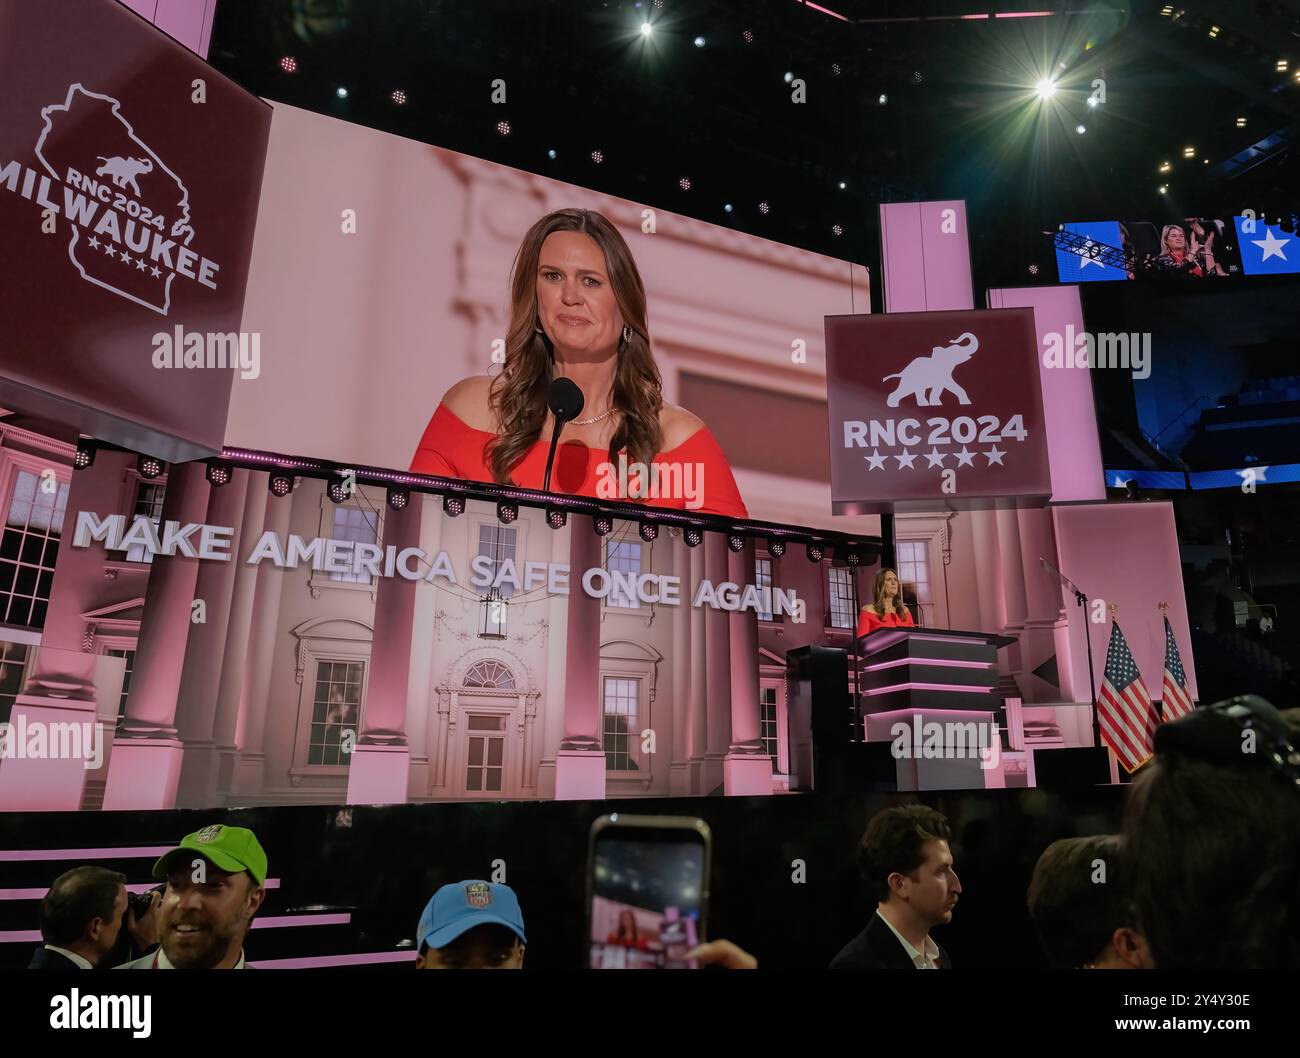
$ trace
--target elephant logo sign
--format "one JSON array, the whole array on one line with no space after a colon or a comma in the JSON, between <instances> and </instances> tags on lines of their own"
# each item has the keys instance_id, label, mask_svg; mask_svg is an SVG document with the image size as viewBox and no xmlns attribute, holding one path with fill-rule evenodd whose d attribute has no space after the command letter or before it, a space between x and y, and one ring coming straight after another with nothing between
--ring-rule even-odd
<instances>
[{"instance_id":1,"label":"elephant logo sign","mask_svg":"<svg viewBox=\"0 0 1300 1058\"><path fill-rule=\"evenodd\" d=\"M882 381L896 378L901 380L887 398L888 407L897 408L904 397L914 397L919 407L940 406L942 393L953 392L960 404L969 406L972 402L965 390L955 381L953 375L955 368L971 359L980 346L978 340L972 332L964 332L957 338L952 340L949 345L934 347L931 354L914 358L901 372L885 376Z\"/></svg>"},{"instance_id":2,"label":"elephant logo sign","mask_svg":"<svg viewBox=\"0 0 1300 1058\"><path fill-rule=\"evenodd\" d=\"M147 158L139 159L116 156L109 158L98 154L97 159L105 163L95 170L96 176L109 175L114 185L121 190L129 185L136 197L140 197L140 190L136 180L137 175L153 172L153 162Z\"/></svg>"}]
</instances>

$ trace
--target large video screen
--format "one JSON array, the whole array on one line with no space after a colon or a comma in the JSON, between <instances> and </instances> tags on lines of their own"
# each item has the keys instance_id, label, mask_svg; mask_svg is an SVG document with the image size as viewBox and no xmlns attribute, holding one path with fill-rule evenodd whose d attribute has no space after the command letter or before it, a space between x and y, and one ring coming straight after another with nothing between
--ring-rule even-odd
<instances>
[{"instance_id":1,"label":"large video screen","mask_svg":"<svg viewBox=\"0 0 1300 1058\"><path fill-rule=\"evenodd\" d=\"M1075 222L1063 224L1055 239L1058 274L1062 284L1119 280L1183 280L1300 273L1300 240L1276 221L1246 213L1224 219L1189 217L1163 222L1150 220Z\"/></svg>"},{"instance_id":2,"label":"large video screen","mask_svg":"<svg viewBox=\"0 0 1300 1058\"><path fill-rule=\"evenodd\" d=\"M544 426L547 375L564 371L588 391L584 410L565 429L551 487L590 494L624 488L619 463L605 454L621 420L631 468L652 448L683 475L641 499L664 506L793 523L830 515L823 317L871 310L864 267L548 178L276 104L243 325L259 341L258 369L236 374L226 443L254 449L541 487L551 433ZM507 458L495 465L484 449L504 413L510 421ZM653 414L658 376L667 408Z\"/></svg>"},{"instance_id":3,"label":"large video screen","mask_svg":"<svg viewBox=\"0 0 1300 1058\"><path fill-rule=\"evenodd\" d=\"M753 793L788 789L791 752L786 704L786 651L810 644L850 646L875 579L876 541L864 541L854 560L839 546L809 555L805 545L751 541L734 550L717 531L695 535L664 523L648 534L640 521L569 512L562 525L542 506L503 509L481 498L455 503L420 492L394 511L383 489L363 484L336 503L323 479L302 477L277 496L267 472L239 469L207 496L193 524L130 516L121 502L128 482L136 507L203 480L202 466L173 467L159 479L139 480L135 455L105 450L48 499L31 471L18 470L4 548L22 514L18 558L3 569L47 579L43 636L5 644L0 720L7 740L0 785L4 809L179 807L438 799L549 799L565 795L578 765L586 797L701 795L715 791L737 756ZM31 741L58 719L63 744Z\"/></svg>"}]
</instances>

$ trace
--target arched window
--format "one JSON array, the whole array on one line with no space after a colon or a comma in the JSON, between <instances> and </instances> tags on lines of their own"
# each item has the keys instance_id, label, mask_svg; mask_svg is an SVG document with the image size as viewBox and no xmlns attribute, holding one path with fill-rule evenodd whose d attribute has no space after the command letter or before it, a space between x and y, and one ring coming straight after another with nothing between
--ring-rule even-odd
<instances>
[{"instance_id":1,"label":"arched window","mask_svg":"<svg viewBox=\"0 0 1300 1058\"><path fill-rule=\"evenodd\" d=\"M464 686L490 689L511 690L516 688L515 679L510 669L496 660L484 659L471 666L465 675Z\"/></svg>"}]
</instances>

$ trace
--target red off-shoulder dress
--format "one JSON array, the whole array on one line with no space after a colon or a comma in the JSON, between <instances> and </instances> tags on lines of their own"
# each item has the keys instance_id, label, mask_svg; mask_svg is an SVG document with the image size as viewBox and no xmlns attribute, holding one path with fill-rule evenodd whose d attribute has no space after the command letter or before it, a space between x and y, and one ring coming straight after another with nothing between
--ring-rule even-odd
<instances>
[{"instance_id":1,"label":"red off-shoulder dress","mask_svg":"<svg viewBox=\"0 0 1300 1058\"><path fill-rule=\"evenodd\" d=\"M647 497L646 504L741 519L749 517L725 455L708 429L700 428L679 446L654 456L655 465L676 465L674 469L690 467L693 496ZM486 448L495 435L469 426L443 404L439 405L426 429L410 466L412 472L484 482L493 481L486 459ZM551 481L552 491L596 497L601 465L608 462L608 453L575 441L565 442L561 440L556 452ZM512 472L513 481L522 488L541 490L550 440L539 440ZM697 498L702 500L701 506L687 506ZM679 472L672 480L685 480Z\"/></svg>"},{"instance_id":2,"label":"red off-shoulder dress","mask_svg":"<svg viewBox=\"0 0 1300 1058\"><path fill-rule=\"evenodd\" d=\"M911 626L915 625L909 609L905 607L901 615L895 612L884 615L865 611L860 611L856 635L860 638L882 627Z\"/></svg>"}]
</instances>

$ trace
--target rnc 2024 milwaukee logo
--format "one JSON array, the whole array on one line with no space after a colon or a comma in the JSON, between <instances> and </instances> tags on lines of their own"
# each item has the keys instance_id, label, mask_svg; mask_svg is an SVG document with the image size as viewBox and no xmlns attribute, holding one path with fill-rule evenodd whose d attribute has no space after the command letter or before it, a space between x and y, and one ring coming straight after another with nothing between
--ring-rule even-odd
<instances>
[{"instance_id":1,"label":"rnc 2024 milwaukee logo","mask_svg":"<svg viewBox=\"0 0 1300 1058\"><path fill-rule=\"evenodd\" d=\"M65 101L41 109L44 125L34 150L43 173L12 160L0 170L0 186L66 219L70 228L68 257L84 280L166 316L171 305L172 283L178 276L216 290L219 265L190 248L196 234L190 223L189 191L183 181L150 146L136 136L130 123L121 115L119 100L86 89L79 83L70 86ZM61 197L50 197L54 185L60 185Z\"/></svg>"},{"instance_id":2,"label":"rnc 2024 milwaukee logo","mask_svg":"<svg viewBox=\"0 0 1300 1058\"><path fill-rule=\"evenodd\" d=\"M1021 413L1015 413L1004 422L996 415L930 416L923 421L913 417L844 421L844 448L871 448L871 455L864 456L871 470L888 469L887 459L897 460L897 470L913 470L1004 465L1008 450L997 445L1010 439L1021 443L1029 436ZM914 357L901 371L883 377L880 381L899 380L885 400L889 408L899 408L909 398L920 408L942 407L946 396L954 398L957 404L967 406L973 403L964 387L955 378L958 369L972 360L980 345L977 336L965 331L946 346L935 346L929 354ZM927 460L925 468L916 465L918 457ZM975 459L982 456L985 462L976 464ZM960 451L948 450L960 444Z\"/></svg>"}]
</instances>

